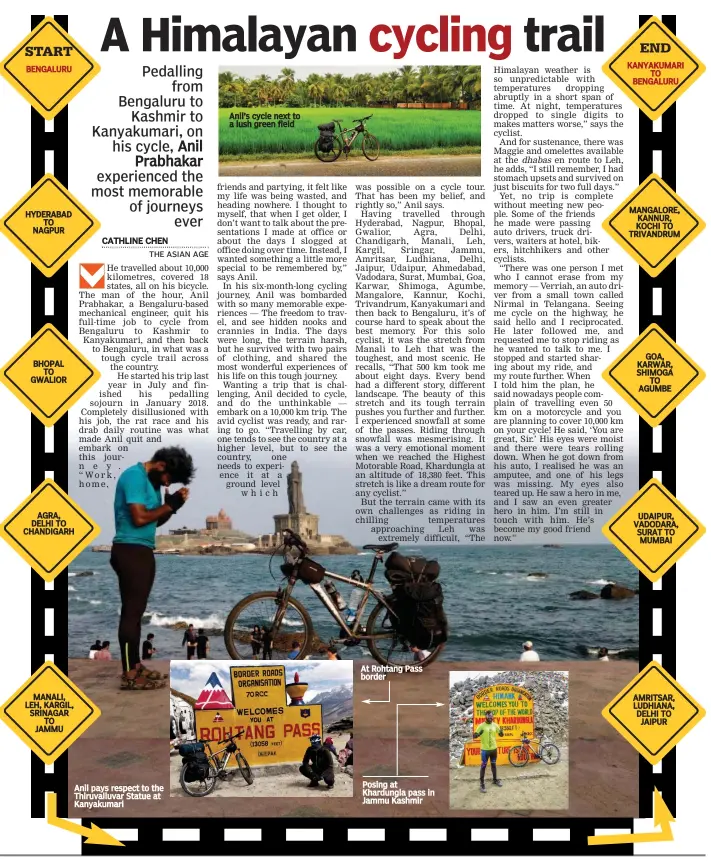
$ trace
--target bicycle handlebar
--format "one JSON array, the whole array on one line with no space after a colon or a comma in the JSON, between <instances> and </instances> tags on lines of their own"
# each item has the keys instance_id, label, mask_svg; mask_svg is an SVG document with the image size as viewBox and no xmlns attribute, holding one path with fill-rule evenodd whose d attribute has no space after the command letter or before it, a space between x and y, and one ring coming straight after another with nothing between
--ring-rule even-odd
<instances>
[{"instance_id":1,"label":"bicycle handlebar","mask_svg":"<svg viewBox=\"0 0 711 862\"><path fill-rule=\"evenodd\" d=\"M289 529L283 530L284 538L284 545L288 547L295 547L304 553L308 553L308 548L299 535Z\"/></svg>"}]
</instances>

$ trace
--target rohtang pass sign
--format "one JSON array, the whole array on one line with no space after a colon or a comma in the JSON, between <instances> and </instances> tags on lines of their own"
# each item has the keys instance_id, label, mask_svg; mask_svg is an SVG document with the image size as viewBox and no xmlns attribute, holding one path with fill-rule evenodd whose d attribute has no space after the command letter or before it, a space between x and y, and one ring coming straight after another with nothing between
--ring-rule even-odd
<instances>
[{"instance_id":1,"label":"rohtang pass sign","mask_svg":"<svg viewBox=\"0 0 711 862\"><path fill-rule=\"evenodd\" d=\"M504 736L498 738L498 765L509 765L508 753L511 747L519 744L524 732L530 739L534 739L534 702L530 691L518 686L509 684L500 684L483 688L473 695L473 731L481 724L485 722L486 713L490 711L494 714L494 722L504 730ZM480 766L481 744L477 737L466 743L462 755L462 761L465 766Z\"/></svg>"},{"instance_id":2,"label":"rohtang pass sign","mask_svg":"<svg viewBox=\"0 0 711 862\"><path fill-rule=\"evenodd\" d=\"M287 681L285 667L280 665L240 666L231 666L232 702L228 698L215 675L211 676L195 706L198 739L211 742L213 751L217 750L221 742L230 735L245 731L237 742L252 766L302 761L311 734L322 734L322 709L320 705L306 705L302 700L309 682L296 679ZM200 709L201 698L205 705Z\"/></svg>"}]
</instances>

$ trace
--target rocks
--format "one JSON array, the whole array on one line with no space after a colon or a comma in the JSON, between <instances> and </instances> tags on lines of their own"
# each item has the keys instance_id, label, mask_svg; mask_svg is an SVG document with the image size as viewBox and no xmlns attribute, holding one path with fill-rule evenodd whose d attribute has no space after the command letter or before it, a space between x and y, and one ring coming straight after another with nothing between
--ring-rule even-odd
<instances>
[{"instance_id":1,"label":"rocks","mask_svg":"<svg viewBox=\"0 0 711 862\"><path fill-rule=\"evenodd\" d=\"M591 600L599 598L598 594L585 590L579 590L569 594L569 598L573 600Z\"/></svg>"},{"instance_id":2,"label":"rocks","mask_svg":"<svg viewBox=\"0 0 711 862\"><path fill-rule=\"evenodd\" d=\"M528 573L527 578L536 580L541 579L545 579L548 577L548 573L539 572Z\"/></svg>"},{"instance_id":3,"label":"rocks","mask_svg":"<svg viewBox=\"0 0 711 862\"><path fill-rule=\"evenodd\" d=\"M495 675L476 674L450 687L450 762L453 767L459 762L465 743L472 738L473 696L475 692L490 685L505 683L521 686L531 692L534 699L534 715L536 734L543 733L559 745L568 743L568 673L557 671L522 671L504 671Z\"/></svg>"},{"instance_id":4,"label":"rocks","mask_svg":"<svg viewBox=\"0 0 711 862\"><path fill-rule=\"evenodd\" d=\"M87 570L76 573L75 577L84 577L93 576L94 574L95 573L91 570Z\"/></svg>"},{"instance_id":5,"label":"rocks","mask_svg":"<svg viewBox=\"0 0 711 862\"><path fill-rule=\"evenodd\" d=\"M624 586L616 584L607 584L601 588L600 597L603 599L621 599L634 597L638 594L639 590L633 590Z\"/></svg>"}]
</instances>

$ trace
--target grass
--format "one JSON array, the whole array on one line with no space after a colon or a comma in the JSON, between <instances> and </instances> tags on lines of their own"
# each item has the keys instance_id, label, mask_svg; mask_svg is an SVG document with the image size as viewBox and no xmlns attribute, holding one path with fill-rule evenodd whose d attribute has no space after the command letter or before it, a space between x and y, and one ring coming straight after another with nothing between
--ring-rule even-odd
<instances>
[{"instance_id":1,"label":"grass","mask_svg":"<svg viewBox=\"0 0 711 862\"><path fill-rule=\"evenodd\" d=\"M318 136L317 126L339 117L345 121L343 125L349 129L360 116L374 114L367 124L367 129L380 140L381 155L431 155L480 153L481 140L481 113L477 111L365 108L304 108L294 109L277 107L257 109L240 108L219 110L219 155L221 161L258 160L276 156L283 158L313 158L314 143ZM254 119L255 115L290 115L294 122L293 127L254 127L254 123L265 121ZM253 127L230 127L230 113L249 115ZM359 148L361 138L354 145ZM245 120L233 120L233 124Z\"/></svg>"}]
</instances>

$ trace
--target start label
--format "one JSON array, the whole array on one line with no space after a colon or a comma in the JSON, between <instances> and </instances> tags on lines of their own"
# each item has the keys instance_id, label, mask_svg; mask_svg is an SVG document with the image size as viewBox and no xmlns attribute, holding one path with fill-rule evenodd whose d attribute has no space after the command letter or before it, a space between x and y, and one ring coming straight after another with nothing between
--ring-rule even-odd
<instances>
[{"instance_id":1,"label":"start label","mask_svg":"<svg viewBox=\"0 0 711 862\"><path fill-rule=\"evenodd\" d=\"M4 217L0 226L0 231L40 270L47 276L51 276L100 228L99 224L54 176L46 174L33 187Z\"/></svg>"},{"instance_id":2,"label":"start label","mask_svg":"<svg viewBox=\"0 0 711 862\"><path fill-rule=\"evenodd\" d=\"M46 17L32 31L4 60L0 69L0 74L47 120L53 119L89 81L99 73L100 67L69 35L52 17Z\"/></svg>"},{"instance_id":3,"label":"start label","mask_svg":"<svg viewBox=\"0 0 711 862\"><path fill-rule=\"evenodd\" d=\"M660 424L696 386L704 380L705 374L660 327L653 323L601 375L649 425L654 427Z\"/></svg>"},{"instance_id":4,"label":"start label","mask_svg":"<svg viewBox=\"0 0 711 862\"><path fill-rule=\"evenodd\" d=\"M666 268L697 235L705 228L705 224L659 176L651 174L602 225L608 234L625 249L650 276L655 277Z\"/></svg>"},{"instance_id":5,"label":"start label","mask_svg":"<svg viewBox=\"0 0 711 862\"><path fill-rule=\"evenodd\" d=\"M100 374L70 343L54 326L47 324L3 367L0 378L10 391L18 397L45 426L53 426L67 411L99 379Z\"/></svg>"},{"instance_id":6,"label":"start label","mask_svg":"<svg viewBox=\"0 0 711 862\"><path fill-rule=\"evenodd\" d=\"M653 120L660 116L702 75L706 68L659 19L652 17L627 41L603 67L605 74L627 94L641 111Z\"/></svg>"},{"instance_id":7,"label":"start label","mask_svg":"<svg viewBox=\"0 0 711 862\"><path fill-rule=\"evenodd\" d=\"M53 763L101 714L100 709L51 662L45 662L9 699L2 707L2 719L46 764Z\"/></svg>"},{"instance_id":8,"label":"start label","mask_svg":"<svg viewBox=\"0 0 711 862\"><path fill-rule=\"evenodd\" d=\"M704 717L705 711L674 679L659 663L652 661L602 711L603 717L625 737L648 762L656 764Z\"/></svg>"},{"instance_id":9,"label":"start label","mask_svg":"<svg viewBox=\"0 0 711 862\"><path fill-rule=\"evenodd\" d=\"M44 580L51 581L87 546L100 531L99 527L83 512L53 480L47 479L1 524L2 536Z\"/></svg>"},{"instance_id":10,"label":"start label","mask_svg":"<svg viewBox=\"0 0 711 862\"><path fill-rule=\"evenodd\" d=\"M658 480L652 478L618 514L602 528L603 534L643 573L654 583L704 534L705 529Z\"/></svg>"}]
</instances>

